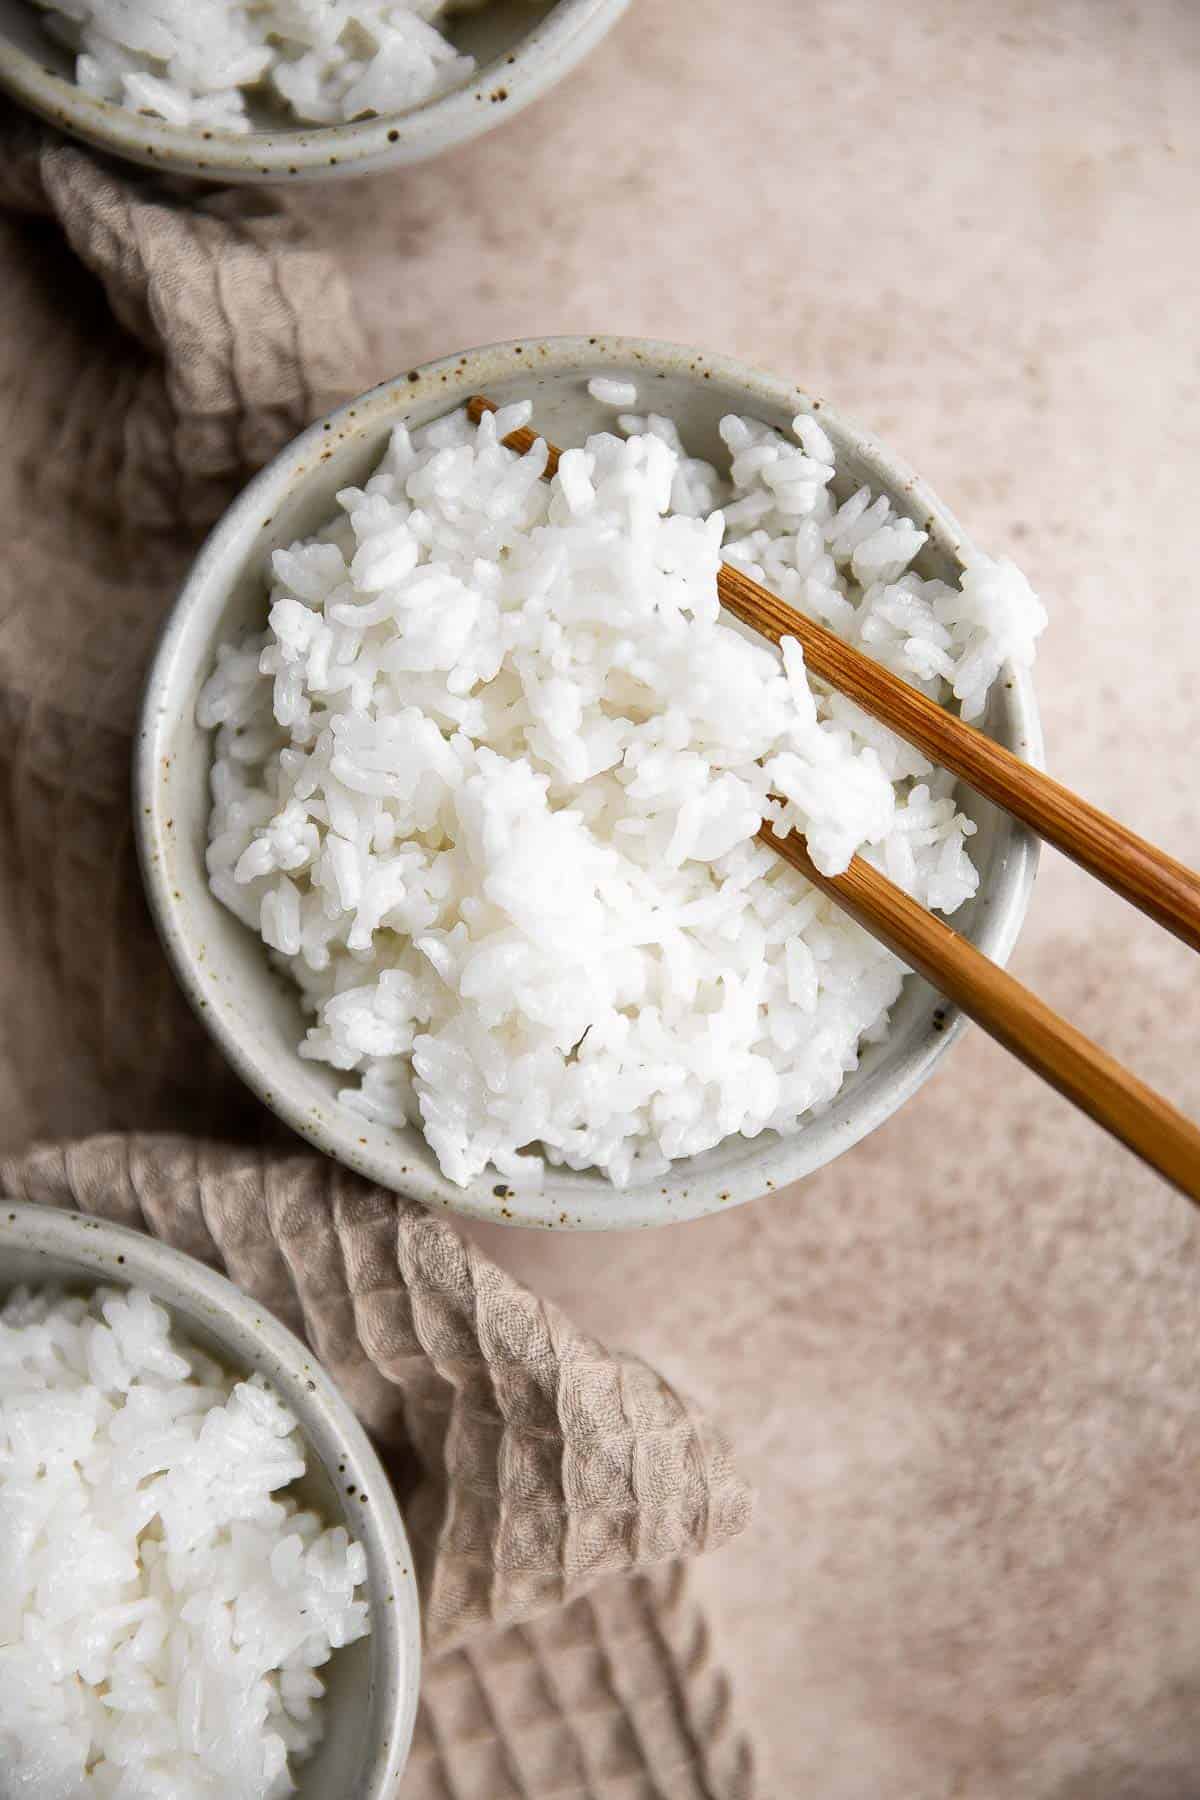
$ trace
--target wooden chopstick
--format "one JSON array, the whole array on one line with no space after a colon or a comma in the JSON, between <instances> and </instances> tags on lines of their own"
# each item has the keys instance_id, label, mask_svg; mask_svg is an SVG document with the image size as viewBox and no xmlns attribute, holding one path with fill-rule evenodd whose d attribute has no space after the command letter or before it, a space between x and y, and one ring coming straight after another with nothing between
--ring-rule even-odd
<instances>
[{"instance_id":1,"label":"wooden chopstick","mask_svg":"<svg viewBox=\"0 0 1200 1800\"><path fill-rule=\"evenodd\" d=\"M801 644L809 672L835 688L1027 826L1194 949L1200 949L1200 876L917 690L818 623L804 616L737 568L724 563L717 578L720 599L730 612L773 642L790 635ZM504 441L523 454L537 441L537 433L523 428ZM478 395L467 403L475 422L495 404ZM552 449L548 476L556 471L559 453Z\"/></svg>"},{"instance_id":2,"label":"wooden chopstick","mask_svg":"<svg viewBox=\"0 0 1200 1800\"><path fill-rule=\"evenodd\" d=\"M1200 1203L1200 1129L957 933L858 856L842 876L824 877L813 865L803 842L795 833L781 839L765 824L759 837L1005 1047L1194 1202ZM874 715L893 725L892 687L948 720L953 717L790 608L727 564L720 576L722 600L732 591L743 603L730 609L773 640L794 634L808 651L808 635L830 640L840 655L824 661L826 671L862 664L881 680L871 689L879 701ZM504 437L505 444L524 455L539 438L524 427ZM467 403L475 422L497 406L478 395ZM1173 915L1160 920L1191 943L1199 940L1194 926L1181 930ZM995 780L1008 763L1023 774L1035 773L1005 751L1006 763L991 764ZM953 719L958 730L999 752L990 739ZM560 452L548 443L547 479L557 471ZM933 754L934 734L922 740L898 724L896 728ZM1164 856L1161 860L1197 885L1196 877ZM990 796L1006 806L1007 786L997 786ZM1070 803L1084 805L1055 783L1047 783ZM833 673L823 678L851 692ZM1144 903L1152 917L1165 909ZM1115 833L1123 830L1097 814ZM1162 854L1144 846L1154 859Z\"/></svg>"},{"instance_id":3,"label":"wooden chopstick","mask_svg":"<svg viewBox=\"0 0 1200 1800\"><path fill-rule=\"evenodd\" d=\"M845 875L824 877L812 863L802 839L793 833L781 840L765 825L759 838L782 857L1012 1053L1196 1203L1200 1201L1200 1129L947 924L921 906L860 857L855 857Z\"/></svg>"}]
</instances>

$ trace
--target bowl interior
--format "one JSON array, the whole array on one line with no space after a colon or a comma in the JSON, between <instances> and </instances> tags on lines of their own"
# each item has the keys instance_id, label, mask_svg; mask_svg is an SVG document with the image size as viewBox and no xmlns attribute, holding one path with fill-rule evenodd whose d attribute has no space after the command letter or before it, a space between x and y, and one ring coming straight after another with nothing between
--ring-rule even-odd
<instances>
[{"instance_id":1,"label":"bowl interior","mask_svg":"<svg viewBox=\"0 0 1200 1800\"><path fill-rule=\"evenodd\" d=\"M462 1190L445 1181L419 1132L374 1126L340 1106L335 1095L346 1078L297 1057L303 1021L294 991L270 969L261 945L212 899L204 867L211 748L195 722L195 702L220 642L263 624L269 553L328 520L338 490L369 475L395 422L424 423L482 390L498 401L530 396L539 428L562 446L612 424L613 415L586 393L592 374L621 374L639 383L639 405L675 416L691 452L728 466L717 428L724 413L741 410L782 428L814 401L799 391L724 361L660 345L593 339L536 341L482 351L417 370L365 396L307 433L247 489L207 543L169 622L148 688L138 755L139 826L148 890L165 942L184 987L239 1072L288 1122L341 1161L420 1199L495 1220L551 1227L623 1228L671 1222L756 1196L816 1169L879 1124L916 1088L955 1034L958 1017L924 982L907 980L885 1043L868 1048L831 1107L792 1136L729 1140L656 1181L618 1191L596 1174L550 1171L543 1195L516 1194L494 1175ZM953 922L1000 961L1011 949L1027 901L1035 861L1033 840L997 809L965 791L960 802L979 826L971 848L981 875L979 894ZM922 572L957 579L962 538L956 522L914 476L824 407L818 412L838 451L838 491L844 496L866 480L931 531ZM1012 673L997 683L985 723L988 730L1026 758L1041 756L1036 712L1028 680Z\"/></svg>"},{"instance_id":2,"label":"bowl interior","mask_svg":"<svg viewBox=\"0 0 1200 1800\"><path fill-rule=\"evenodd\" d=\"M438 28L463 52L472 55L482 68L513 51L553 9L556 0L489 0L489 4L478 11L454 14ZM73 85L74 55L47 27L47 14L31 0L0 0L0 36L46 71ZM284 109L252 96L247 107L255 128L266 131L297 130L300 124Z\"/></svg>"},{"instance_id":3,"label":"bowl interior","mask_svg":"<svg viewBox=\"0 0 1200 1800\"><path fill-rule=\"evenodd\" d=\"M475 56L478 66L472 79L406 111L334 125L305 124L265 102L249 104L253 130L243 134L174 125L91 96L74 84L72 56L47 29L46 16L31 0L0 0L0 86L30 109L102 149L158 171L237 183L263 180L325 181L419 162L488 131L539 96L578 63L616 22L631 0L493 0L481 10L452 15L445 28L455 43Z\"/></svg>"},{"instance_id":4,"label":"bowl interior","mask_svg":"<svg viewBox=\"0 0 1200 1800\"><path fill-rule=\"evenodd\" d=\"M462 52L472 55L482 68L510 53L553 8L555 0L489 0L488 5L451 16L438 27Z\"/></svg>"},{"instance_id":5,"label":"bowl interior","mask_svg":"<svg viewBox=\"0 0 1200 1800\"><path fill-rule=\"evenodd\" d=\"M80 1294L101 1285L141 1287L168 1306L184 1335L238 1376L262 1371L300 1419L309 1451L305 1476L287 1491L330 1524L344 1524L366 1547L372 1608L372 1634L337 1652L321 1672L327 1685L324 1738L315 1756L296 1770L300 1800L326 1800L335 1793L349 1800L382 1800L404 1763L415 1711L420 1659L415 1582L406 1538L387 1479L357 1422L311 1354L262 1309L198 1263L143 1236L75 1214L0 1204L0 1298L15 1286L57 1284Z\"/></svg>"}]
</instances>

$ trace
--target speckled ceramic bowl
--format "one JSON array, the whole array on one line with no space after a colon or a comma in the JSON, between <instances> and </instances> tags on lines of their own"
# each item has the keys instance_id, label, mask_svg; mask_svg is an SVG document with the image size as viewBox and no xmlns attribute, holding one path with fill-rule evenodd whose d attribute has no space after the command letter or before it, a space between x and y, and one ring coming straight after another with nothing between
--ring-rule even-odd
<instances>
[{"instance_id":1,"label":"speckled ceramic bowl","mask_svg":"<svg viewBox=\"0 0 1200 1800\"><path fill-rule=\"evenodd\" d=\"M298 1800L392 1800L408 1754L417 1702L420 1672L419 1609L409 1544L390 1483L364 1432L335 1386L308 1349L263 1308L196 1260L148 1236L79 1213L7 1202L0 1191L0 1296L17 1285L55 1283L80 1292L102 1284L140 1287L168 1306L184 1334L236 1374L263 1373L300 1421L309 1451L309 1468L292 1490L331 1524L342 1523L366 1548L372 1629L369 1637L337 1652L326 1666L325 1736L315 1756L296 1770Z\"/></svg>"},{"instance_id":2,"label":"speckled ceramic bowl","mask_svg":"<svg viewBox=\"0 0 1200 1800\"><path fill-rule=\"evenodd\" d=\"M25 106L82 139L117 156L172 173L223 182L328 179L422 161L485 132L553 86L589 52L625 10L629 0L499 0L448 22L447 34L479 63L472 83L401 114L379 116L339 126L302 126L271 110L252 113L255 129L248 135L177 127L84 94L73 80L73 58L47 33L43 15L31 0L0 0L0 86Z\"/></svg>"},{"instance_id":3,"label":"speckled ceramic bowl","mask_svg":"<svg viewBox=\"0 0 1200 1800\"><path fill-rule=\"evenodd\" d=\"M208 539L167 623L146 689L136 756L136 818L147 892L162 938L185 992L236 1070L282 1118L326 1152L382 1183L428 1203L499 1221L558 1228L625 1228L667 1224L746 1201L813 1172L883 1123L921 1085L958 1034L959 1016L921 981L907 981L886 1042L869 1048L829 1109L792 1136L735 1137L652 1182L619 1191L595 1173L550 1172L543 1196L517 1195L495 1176L461 1190L444 1179L420 1132L375 1126L339 1104L335 1092L344 1078L298 1056L303 1020L294 990L271 969L261 944L212 898L204 866L211 742L195 723L196 695L213 667L217 644L264 624L268 555L332 517L336 490L367 478L397 421L420 425L482 390L499 401L531 396L539 428L566 447L613 418L587 395L588 380L600 372L636 380L642 402L677 418L692 452L728 466L717 424L732 410L787 428L798 410L816 407L838 453L837 491L844 495L866 480L932 534L919 565L929 574L956 581L966 541L959 525L929 490L877 443L793 386L728 361L661 344L608 338L573 338L491 347L414 369L313 426L251 483ZM972 794L960 801L980 827L971 848L981 876L980 891L954 922L997 962L1009 956L1026 910L1035 868L1036 844L1023 829ZM984 726L1029 761L1041 758L1035 698L1028 677L1011 670L996 686Z\"/></svg>"}]
</instances>

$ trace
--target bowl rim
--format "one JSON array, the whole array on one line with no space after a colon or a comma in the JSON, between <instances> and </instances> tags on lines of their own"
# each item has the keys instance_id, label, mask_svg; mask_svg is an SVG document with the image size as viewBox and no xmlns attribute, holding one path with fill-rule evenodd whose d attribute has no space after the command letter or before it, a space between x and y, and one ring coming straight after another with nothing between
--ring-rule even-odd
<instances>
[{"instance_id":1,"label":"bowl rim","mask_svg":"<svg viewBox=\"0 0 1200 1800\"><path fill-rule=\"evenodd\" d=\"M85 142L140 165L176 175L190 175L209 182L312 181L343 178L425 160L482 135L541 96L580 62L616 23L632 0L557 0L551 11L534 22L512 51L479 66L472 81L407 111L335 125L304 125L242 134L177 126L84 93L75 83L0 35L0 87L33 112Z\"/></svg>"},{"instance_id":2,"label":"bowl rim","mask_svg":"<svg viewBox=\"0 0 1200 1800\"><path fill-rule=\"evenodd\" d=\"M522 1195L491 1175L462 1190L446 1180L431 1157L422 1164L345 1108L330 1106L324 1113L281 1091L278 1069L247 1044L212 989L202 947L191 941L184 904L169 872L174 848L173 822L161 773L176 712L171 695L188 683L183 643L192 609L228 587L247 559L240 538L251 538L338 440L374 437L381 426L401 422L412 407L443 401L445 412L496 380L530 376L659 370L736 385L750 414L760 405L765 415L818 408L821 420L843 435L882 487L903 495L944 549L961 558L974 548L952 513L907 465L826 403L790 383L727 358L660 341L613 336L568 336L491 345L437 359L379 385L315 422L250 481L209 534L165 619L146 680L134 751L134 815L138 853L151 913L169 960L188 1000L232 1067L265 1104L310 1143L362 1176L428 1205L489 1222L552 1229L623 1230L677 1223L740 1205L812 1174L880 1126L916 1092L961 1033L966 1019L950 1002L938 1002L939 1019L846 1117L838 1117L837 1102L800 1131L786 1137L763 1133L761 1154L731 1169L698 1169L696 1159L682 1159L658 1182L618 1191L601 1178L548 1171L548 1186L564 1181L552 1206L543 1195ZM990 904L973 941L1002 966L1013 949L1028 907L1040 849L1038 838L1010 819L1007 853L989 892ZM1038 767L1044 758L1040 721L1030 672L1009 665L1003 672L1017 753Z\"/></svg>"},{"instance_id":3,"label":"bowl rim","mask_svg":"<svg viewBox=\"0 0 1200 1800\"><path fill-rule=\"evenodd\" d=\"M411 1547L393 1487L362 1425L317 1356L277 1317L225 1277L186 1252L150 1235L82 1211L5 1199L0 1188L0 1296L7 1289L5 1252L10 1248L71 1263L85 1279L147 1289L180 1315L185 1334L190 1317L228 1345L232 1360L259 1366L297 1417L310 1453L317 1455L341 1491L345 1523L367 1550L371 1609L370 1658L373 1723L379 1724L379 1741L354 1790L354 1800L390 1800L408 1758L417 1707L421 1668L420 1609ZM333 1471L344 1461L345 1475L339 1479ZM387 1599L379 1599L386 1578Z\"/></svg>"}]
</instances>

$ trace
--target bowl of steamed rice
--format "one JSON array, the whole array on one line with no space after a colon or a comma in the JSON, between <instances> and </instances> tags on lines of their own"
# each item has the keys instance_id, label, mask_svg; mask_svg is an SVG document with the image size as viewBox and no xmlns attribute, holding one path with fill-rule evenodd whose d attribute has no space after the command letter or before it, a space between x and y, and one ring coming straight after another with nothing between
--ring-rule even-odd
<instances>
[{"instance_id":1,"label":"bowl of steamed rice","mask_svg":"<svg viewBox=\"0 0 1200 1800\"><path fill-rule=\"evenodd\" d=\"M409 1546L389 1481L351 1411L307 1348L246 1295L193 1259L146 1236L79 1213L0 1203L0 1792L36 1800L162 1796L164 1800L391 1799L409 1750L419 1682L418 1608Z\"/></svg>"},{"instance_id":2,"label":"bowl of steamed rice","mask_svg":"<svg viewBox=\"0 0 1200 1800\"><path fill-rule=\"evenodd\" d=\"M729 559L1033 761L1041 746L1029 667L1045 614L1020 571L977 550L930 491L875 443L796 388L724 360L649 342L593 338L498 346L416 369L315 425L249 486L208 540L166 626L146 690L135 770L140 848L151 908L184 990L236 1069L286 1122L352 1168L429 1204L526 1225L601 1228L666 1224L753 1198L818 1169L880 1124L924 1081L958 1030L956 1014L757 838L764 819L803 830L818 867L837 873L857 850L1001 962L1014 946L1033 880L1036 846L1026 833L843 699L810 683L797 645L777 651L719 613L715 572ZM521 457L497 440L529 418L567 453L548 483L544 443ZM474 426L464 403L479 391L504 410Z\"/></svg>"},{"instance_id":3,"label":"bowl of steamed rice","mask_svg":"<svg viewBox=\"0 0 1200 1800\"><path fill-rule=\"evenodd\" d=\"M487 131L551 87L593 49L630 0L327 0L0 0L0 86L26 106L100 149L149 166L215 181L326 179L420 161Z\"/></svg>"}]
</instances>

